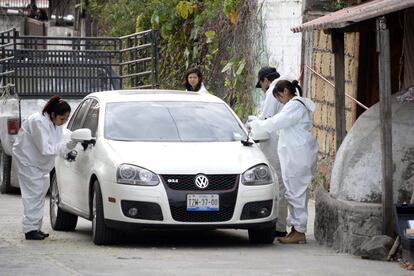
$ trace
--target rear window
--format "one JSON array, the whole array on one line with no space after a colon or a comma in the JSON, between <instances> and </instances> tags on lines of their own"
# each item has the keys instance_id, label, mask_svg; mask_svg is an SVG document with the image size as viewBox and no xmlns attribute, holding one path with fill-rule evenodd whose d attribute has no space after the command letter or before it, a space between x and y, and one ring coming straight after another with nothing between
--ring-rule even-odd
<instances>
[{"instance_id":1,"label":"rear window","mask_svg":"<svg viewBox=\"0 0 414 276\"><path fill-rule=\"evenodd\" d=\"M132 141L186 141L190 142L205 141L239 141L245 138L246 134L234 116L230 111L225 104L219 103L181 102L122 102L107 104L105 117L104 132L105 139L115 140Z\"/></svg>"}]
</instances>

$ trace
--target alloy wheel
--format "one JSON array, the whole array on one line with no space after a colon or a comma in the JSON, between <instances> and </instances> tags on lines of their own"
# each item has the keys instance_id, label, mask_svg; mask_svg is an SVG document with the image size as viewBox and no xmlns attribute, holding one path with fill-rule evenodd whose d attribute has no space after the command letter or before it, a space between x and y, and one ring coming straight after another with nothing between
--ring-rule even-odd
<instances>
[{"instance_id":1,"label":"alloy wheel","mask_svg":"<svg viewBox=\"0 0 414 276\"><path fill-rule=\"evenodd\" d=\"M59 193L55 176L53 179L51 190L50 201L50 211L51 209L50 215L53 222L57 221L56 220L60 198L59 197Z\"/></svg>"},{"instance_id":2,"label":"alloy wheel","mask_svg":"<svg viewBox=\"0 0 414 276\"><path fill-rule=\"evenodd\" d=\"M93 196L92 211L92 225L93 235L95 235L96 231L96 191L95 191Z\"/></svg>"},{"instance_id":3,"label":"alloy wheel","mask_svg":"<svg viewBox=\"0 0 414 276\"><path fill-rule=\"evenodd\" d=\"M0 184L2 184L3 183L4 173L3 169L4 165L4 155L0 144Z\"/></svg>"}]
</instances>

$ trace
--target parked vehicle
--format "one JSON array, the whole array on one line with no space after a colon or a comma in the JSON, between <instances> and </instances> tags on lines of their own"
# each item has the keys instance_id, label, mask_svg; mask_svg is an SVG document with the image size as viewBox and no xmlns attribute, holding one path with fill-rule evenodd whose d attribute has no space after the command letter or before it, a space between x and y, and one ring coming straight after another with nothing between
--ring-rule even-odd
<instances>
[{"instance_id":1,"label":"parked vehicle","mask_svg":"<svg viewBox=\"0 0 414 276\"><path fill-rule=\"evenodd\" d=\"M40 111L47 99L54 95L60 95L71 104L74 110L83 97L92 92L121 89L125 87L134 87L141 88L158 86L157 67L156 31L150 30L122 37L61 37L23 36L13 29L0 32L0 193L8 193L18 186L17 181L11 181L12 169L11 149L21 124L30 114Z\"/></svg>"},{"instance_id":2,"label":"parked vehicle","mask_svg":"<svg viewBox=\"0 0 414 276\"><path fill-rule=\"evenodd\" d=\"M76 162L57 157L51 185L50 214L52 229L70 232L76 228L78 216L91 220L94 244L102 245L116 241L118 231L128 229L163 228L201 228L205 229L228 228L248 229L250 241L254 243L272 243L274 239L278 192L276 174L259 148L248 136L243 124L227 104L209 93L157 90L127 90L93 93L85 97L71 117L64 131L65 143L71 139L79 142L75 149L78 153ZM261 135L254 140L268 138Z\"/></svg>"}]
</instances>

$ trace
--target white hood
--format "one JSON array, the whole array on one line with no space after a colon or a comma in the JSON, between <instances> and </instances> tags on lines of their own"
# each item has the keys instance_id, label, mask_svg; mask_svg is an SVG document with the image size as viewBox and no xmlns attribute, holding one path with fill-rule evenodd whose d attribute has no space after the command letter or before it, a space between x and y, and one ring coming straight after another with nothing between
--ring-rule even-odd
<instances>
[{"instance_id":1,"label":"white hood","mask_svg":"<svg viewBox=\"0 0 414 276\"><path fill-rule=\"evenodd\" d=\"M220 174L239 174L253 166L260 163L268 163L265 157L261 151L257 149L257 145L247 146L243 146L241 142L172 142L136 142L114 141L106 141L106 144L112 149L114 161L118 164L125 163L133 164L150 170L158 174L195 174L199 173L212 174L218 174L217 168L220 168Z\"/></svg>"},{"instance_id":2,"label":"white hood","mask_svg":"<svg viewBox=\"0 0 414 276\"><path fill-rule=\"evenodd\" d=\"M296 95L293 99L297 98L298 99L302 101L308 109L309 110L312 112L314 112L316 106L314 102L311 99L297 96Z\"/></svg>"}]
</instances>

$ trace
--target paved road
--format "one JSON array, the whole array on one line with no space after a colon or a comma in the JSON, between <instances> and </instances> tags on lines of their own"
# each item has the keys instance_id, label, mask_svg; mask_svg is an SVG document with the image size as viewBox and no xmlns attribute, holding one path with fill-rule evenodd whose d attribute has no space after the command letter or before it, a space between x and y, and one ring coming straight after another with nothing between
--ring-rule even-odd
<instances>
[{"instance_id":1,"label":"paved road","mask_svg":"<svg viewBox=\"0 0 414 276\"><path fill-rule=\"evenodd\" d=\"M312 234L308 234L308 243L304 245L283 245L276 242L268 246L253 246L249 244L246 231L229 230L203 231L147 231L131 235L125 235L125 241L121 244L113 246L95 246L91 241L91 222L81 219L75 232L56 232L51 230L48 215L48 208L45 209L44 230L50 232L50 237L43 241L25 241L21 232L21 222L22 206L19 195L0 195L0 275L164 275L252 275L256 276L267 275L388 275L414 275L399 267L398 263L391 263L365 260L345 254L339 254L332 250L318 245L315 241ZM309 233L313 232L313 222L314 204L310 201L311 220L309 224Z\"/></svg>"}]
</instances>

